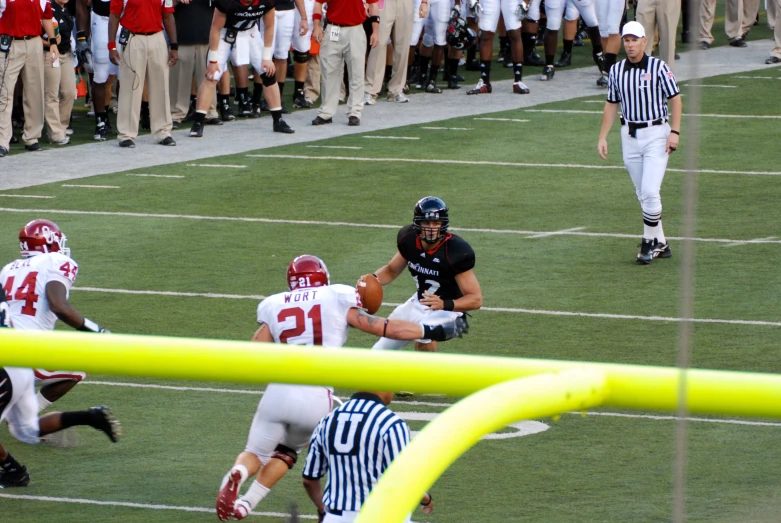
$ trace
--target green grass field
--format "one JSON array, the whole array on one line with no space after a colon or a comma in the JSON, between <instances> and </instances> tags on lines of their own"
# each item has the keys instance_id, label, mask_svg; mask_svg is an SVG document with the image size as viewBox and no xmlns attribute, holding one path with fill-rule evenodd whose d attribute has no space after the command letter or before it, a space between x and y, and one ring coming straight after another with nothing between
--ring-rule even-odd
<instances>
[{"instance_id":1,"label":"green grass field","mask_svg":"<svg viewBox=\"0 0 781 523\"><path fill-rule=\"evenodd\" d=\"M284 290L284 271L293 255L315 253L327 262L334 282L350 283L387 262L394 253L396 228L410 221L415 200L430 193L440 195L451 207L451 225L475 247L485 309L475 313L468 337L441 345L442 352L665 365L677 364L680 322L648 320L648 316L680 317L681 240L670 240L675 256L641 268L633 262L643 225L631 182L622 166L617 127L610 135L610 162L602 163L595 153L600 114L516 111L489 116L530 120L525 123L455 118L435 125L472 131L425 130L416 125L369 134L421 138L399 141L350 136L320 141L318 145L362 147L358 149L317 149L296 145L213 159L208 162L248 166L244 169L191 167L176 164L138 171L184 178L140 178L121 173L90 178L85 183L121 187L89 190L64 187L60 183L6 192L12 194L55 196L41 201L0 197L0 259L10 261L18 255L16 233L25 221L41 216L55 220L66 232L81 272L70 301L84 314L115 332L247 340L255 329L256 296ZM24 446L0 427L0 440L32 471L29 488L0 491L0 521L215 521L214 514L183 509L213 507L220 479L243 446L259 396L236 391L262 390L262 385L163 381L92 375L56 405L67 410L108 403L123 423L125 436L117 446L85 428L75 449ZM674 422L644 413L597 410L605 415L564 415L544 432L524 437L483 441L456 462L432 488L437 510L420 521L457 523L543 521L669 521L672 517ZM780 277L774 262L780 246L777 175L702 173L698 174L694 317L725 321L693 325L692 363L695 367L778 373ZM777 522L781 499L777 478L779 424L742 424L710 417L688 426L687 520L701 522ZM698 169L778 173L778 119L700 118ZM776 80L722 77L696 82L739 87L702 89L702 114L781 116ZM667 237L682 237L684 173L670 171L663 186L664 222ZM309 515L315 514L300 485L300 464L256 510L286 514L293 500ZM439 413L452 398L422 396L393 406L398 412ZM601 111L594 96L532 108L554 111ZM412 294L415 285L406 274L386 289L385 302L398 303ZM683 169L690 136L684 121L680 151L670 161L670 169ZM534 164L538 166L420 163L415 160L484 161ZM351 332L348 344L367 348L374 342L368 335ZM180 296L175 293L232 294L234 299ZM781 69L770 68L747 76L781 76ZM218 391L164 389L158 386L225 389ZM59 500L11 499L7 496L48 496ZM254 521L286 521L280 516L255 516ZM107 385L119 382L153 385L145 388ZM735 324L733 320L765 321L774 325ZM124 294L116 290L151 291L148 295ZM549 164L614 167L592 169ZM586 313L593 316L557 315L553 312ZM575 229L574 234L540 235Z\"/></svg>"}]
</instances>

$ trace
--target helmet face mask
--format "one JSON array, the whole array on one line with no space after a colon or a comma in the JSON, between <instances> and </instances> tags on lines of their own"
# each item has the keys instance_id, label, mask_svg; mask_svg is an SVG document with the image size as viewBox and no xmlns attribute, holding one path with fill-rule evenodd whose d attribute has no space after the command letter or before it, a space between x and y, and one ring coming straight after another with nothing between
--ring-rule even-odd
<instances>
[{"instance_id":1,"label":"helmet face mask","mask_svg":"<svg viewBox=\"0 0 781 523\"><path fill-rule=\"evenodd\" d=\"M413 224L413 228L416 232L421 240L429 244L433 244L441 240L446 236L449 224L448 208L444 201L437 197L429 196L418 201L414 209Z\"/></svg>"},{"instance_id":2,"label":"helmet face mask","mask_svg":"<svg viewBox=\"0 0 781 523\"><path fill-rule=\"evenodd\" d=\"M70 255L70 249L66 247L67 238L61 230L55 223L48 220L38 219L30 222L23 227L19 233L20 247L22 256L28 256L35 252L42 253L53 253L57 252L69 257Z\"/></svg>"},{"instance_id":3,"label":"helmet face mask","mask_svg":"<svg viewBox=\"0 0 781 523\"><path fill-rule=\"evenodd\" d=\"M288 267L287 274L287 278L288 286L291 291L303 288L312 288L330 285L330 275L324 262L318 257L311 255L301 255L292 260Z\"/></svg>"}]
</instances>

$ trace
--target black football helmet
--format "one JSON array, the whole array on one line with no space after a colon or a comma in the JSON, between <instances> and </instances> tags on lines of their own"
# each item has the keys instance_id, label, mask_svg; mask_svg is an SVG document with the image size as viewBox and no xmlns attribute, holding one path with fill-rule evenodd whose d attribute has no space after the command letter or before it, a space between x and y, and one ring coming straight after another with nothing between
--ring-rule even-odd
<instances>
[{"instance_id":1,"label":"black football helmet","mask_svg":"<svg viewBox=\"0 0 781 523\"><path fill-rule=\"evenodd\" d=\"M477 35L475 31L467 26L466 21L460 16L458 11L454 9L450 20L447 27L446 37L448 45L455 50L464 50L470 48L477 41Z\"/></svg>"},{"instance_id":2,"label":"black football helmet","mask_svg":"<svg viewBox=\"0 0 781 523\"><path fill-rule=\"evenodd\" d=\"M428 196L419 200L414 207L413 228L417 233L420 238L428 243L435 243L445 237L449 224L448 207L442 199L434 196ZM439 221L440 227L422 227L423 221Z\"/></svg>"}]
</instances>

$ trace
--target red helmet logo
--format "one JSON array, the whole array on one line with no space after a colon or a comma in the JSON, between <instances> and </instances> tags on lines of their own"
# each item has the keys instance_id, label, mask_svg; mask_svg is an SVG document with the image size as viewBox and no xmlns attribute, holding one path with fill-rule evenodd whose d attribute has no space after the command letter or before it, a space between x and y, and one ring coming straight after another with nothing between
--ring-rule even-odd
<instances>
[{"instance_id":1,"label":"red helmet logo","mask_svg":"<svg viewBox=\"0 0 781 523\"><path fill-rule=\"evenodd\" d=\"M287 278L289 289L294 290L301 288L317 287L330 285L330 276L324 262L318 257L311 255L302 255L297 257L289 264L287 272Z\"/></svg>"},{"instance_id":2,"label":"red helmet logo","mask_svg":"<svg viewBox=\"0 0 781 523\"><path fill-rule=\"evenodd\" d=\"M37 219L26 224L19 233L20 247L22 255L28 255L33 252L48 253L59 252L67 256L70 256L70 249L66 248L65 245L67 239L58 226L54 222L43 219Z\"/></svg>"}]
</instances>

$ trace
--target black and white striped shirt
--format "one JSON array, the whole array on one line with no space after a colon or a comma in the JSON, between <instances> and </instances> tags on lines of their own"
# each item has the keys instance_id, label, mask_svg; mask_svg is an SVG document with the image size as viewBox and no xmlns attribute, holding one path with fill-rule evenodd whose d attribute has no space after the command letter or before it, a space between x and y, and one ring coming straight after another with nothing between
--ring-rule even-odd
<instances>
[{"instance_id":1,"label":"black and white striped shirt","mask_svg":"<svg viewBox=\"0 0 781 523\"><path fill-rule=\"evenodd\" d=\"M378 396L363 391L353 395L350 400L323 418L313 433L303 473L304 478L320 479L328 472L328 480L323 496L323 503L328 511L359 511L382 474L410 441L410 432L406 422L384 405Z\"/></svg>"},{"instance_id":2,"label":"black and white striped shirt","mask_svg":"<svg viewBox=\"0 0 781 523\"><path fill-rule=\"evenodd\" d=\"M626 122L646 122L661 119L669 119L668 113L667 100L680 94L674 75L665 62L659 59L645 55L639 63L633 63L625 59L611 67L609 75L607 101L611 103L620 103L622 116Z\"/></svg>"}]
</instances>

